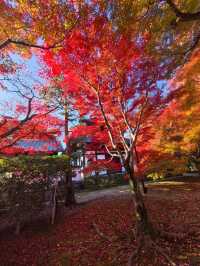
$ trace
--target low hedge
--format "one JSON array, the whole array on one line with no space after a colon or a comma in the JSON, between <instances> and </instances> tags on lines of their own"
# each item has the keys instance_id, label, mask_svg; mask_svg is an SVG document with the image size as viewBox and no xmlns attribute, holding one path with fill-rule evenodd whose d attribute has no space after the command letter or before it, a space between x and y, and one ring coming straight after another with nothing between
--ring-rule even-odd
<instances>
[{"instance_id":1,"label":"low hedge","mask_svg":"<svg viewBox=\"0 0 200 266\"><path fill-rule=\"evenodd\" d=\"M112 187L117 186L124 185L128 184L128 181L124 178L124 174L122 173L115 173L108 175L102 175L92 176L86 177L83 183L84 189L87 190L95 190Z\"/></svg>"},{"instance_id":2,"label":"low hedge","mask_svg":"<svg viewBox=\"0 0 200 266\"><path fill-rule=\"evenodd\" d=\"M9 158L5 157L0 157L0 211L8 213L9 218L17 222L19 222L30 216L34 215L46 207L46 203L51 201L51 186L54 178L60 178L60 180L70 171L69 164L69 158L65 155L60 156L21 156Z\"/></svg>"}]
</instances>

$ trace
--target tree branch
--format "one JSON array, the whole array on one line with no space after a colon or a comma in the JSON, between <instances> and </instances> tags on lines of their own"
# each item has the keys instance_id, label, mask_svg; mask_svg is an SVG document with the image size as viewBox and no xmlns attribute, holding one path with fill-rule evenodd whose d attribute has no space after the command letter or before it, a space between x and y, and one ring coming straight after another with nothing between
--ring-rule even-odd
<instances>
[{"instance_id":1,"label":"tree branch","mask_svg":"<svg viewBox=\"0 0 200 266\"><path fill-rule=\"evenodd\" d=\"M97 223L93 222L92 225L98 235L103 239L109 242L112 242L112 239L106 235L102 232L100 230L96 224Z\"/></svg>"},{"instance_id":2,"label":"tree branch","mask_svg":"<svg viewBox=\"0 0 200 266\"><path fill-rule=\"evenodd\" d=\"M189 21L200 20L200 11L196 12L197 13L183 12L179 10L177 6L176 6L172 0L166 0L167 3L174 12L178 18L179 18L183 21Z\"/></svg>"},{"instance_id":3,"label":"tree branch","mask_svg":"<svg viewBox=\"0 0 200 266\"><path fill-rule=\"evenodd\" d=\"M100 110L104 119L105 124L107 128L110 140L112 145L115 150L117 146L114 140L114 136L113 135L111 126L109 122L105 113L105 112L100 96L98 88L97 88L88 80L82 75L81 76L81 77L87 84L95 93L97 97L98 105L99 103Z\"/></svg>"},{"instance_id":4,"label":"tree branch","mask_svg":"<svg viewBox=\"0 0 200 266\"><path fill-rule=\"evenodd\" d=\"M123 106L122 101L119 97L118 99L118 103L119 101L121 111L124 121L130 132L132 139L134 139L134 131L131 126L129 122L127 117L127 113L125 112Z\"/></svg>"},{"instance_id":5,"label":"tree branch","mask_svg":"<svg viewBox=\"0 0 200 266\"><path fill-rule=\"evenodd\" d=\"M7 137L11 135L21 128L25 123L31 120L35 117L37 116L40 117L38 116L43 116L47 115L52 112L56 110L57 110L58 107L57 106L52 109L51 109L45 113L41 114L32 114L31 116L31 112L32 108L31 106L33 98L31 98L28 100L28 104L26 116L19 122L16 126L11 128L4 133L3 132L0 136L0 140Z\"/></svg>"},{"instance_id":6,"label":"tree branch","mask_svg":"<svg viewBox=\"0 0 200 266\"><path fill-rule=\"evenodd\" d=\"M17 126L11 128L4 133L0 134L0 139L1 139L5 138L9 136L15 132L19 129L20 129L22 125L26 123L27 121L32 119L35 115L35 114L30 115L31 111L31 106L33 98L30 98L28 101L27 113L26 114L25 118L21 120Z\"/></svg>"},{"instance_id":7,"label":"tree branch","mask_svg":"<svg viewBox=\"0 0 200 266\"><path fill-rule=\"evenodd\" d=\"M193 52L195 48L197 48L198 45L200 41L200 30L193 38L191 45L184 53L184 63L186 63L190 57L191 53Z\"/></svg>"},{"instance_id":8,"label":"tree branch","mask_svg":"<svg viewBox=\"0 0 200 266\"><path fill-rule=\"evenodd\" d=\"M61 45L57 45L62 42L63 41L61 41L49 46L38 45L36 44L32 44L22 40L6 39L8 40L6 40L0 44L0 50L4 48L10 44L14 44L16 45L23 46L31 48L43 49L46 50L62 47Z\"/></svg>"},{"instance_id":9,"label":"tree branch","mask_svg":"<svg viewBox=\"0 0 200 266\"><path fill-rule=\"evenodd\" d=\"M148 90L146 90L145 99L144 103L142 104L138 119L137 119L135 127L133 131L134 137L133 143L132 145L134 146L137 140L137 138L141 124L144 111L145 111L146 106L148 102Z\"/></svg>"},{"instance_id":10,"label":"tree branch","mask_svg":"<svg viewBox=\"0 0 200 266\"><path fill-rule=\"evenodd\" d=\"M107 145L104 145L108 154L113 158L114 156L119 157L120 157L119 154L115 153L114 153L109 149Z\"/></svg>"},{"instance_id":11,"label":"tree branch","mask_svg":"<svg viewBox=\"0 0 200 266\"><path fill-rule=\"evenodd\" d=\"M9 38L1 43L0 44L0 50L11 44L20 45L18 46L23 46L31 48L43 49L46 50L62 47L62 45L59 45L65 40L63 39L49 46L47 46L35 44L28 43L27 41L22 40L18 40L10 38ZM79 16L78 16L72 25L70 29L66 32L65 36L66 38L67 34L71 33L77 24L79 20Z\"/></svg>"},{"instance_id":12,"label":"tree branch","mask_svg":"<svg viewBox=\"0 0 200 266\"><path fill-rule=\"evenodd\" d=\"M22 136L20 136L16 138L12 141L10 143L6 144L5 145L0 147L0 152L5 149L13 146L14 145L20 140L28 136L32 133L33 133L34 129L34 128L32 128L31 131L28 132Z\"/></svg>"}]
</instances>

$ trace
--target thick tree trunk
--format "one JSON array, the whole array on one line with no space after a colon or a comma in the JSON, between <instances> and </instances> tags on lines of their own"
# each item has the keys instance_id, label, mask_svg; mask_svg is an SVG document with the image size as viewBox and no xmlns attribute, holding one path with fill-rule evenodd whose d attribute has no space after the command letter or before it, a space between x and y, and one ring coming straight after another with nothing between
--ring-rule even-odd
<instances>
[{"instance_id":1,"label":"thick tree trunk","mask_svg":"<svg viewBox=\"0 0 200 266\"><path fill-rule=\"evenodd\" d=\"M134 175L134 169L129 166L126 168L128 175L129 173L129 179L133 194L134 198L135 210L136 217L135 236L136 241L137 245L137 249L133 252L129 258L127 266L134 266L135 264L135 259L139 258L142 250L146 250L148 252L152 249L154 250L163 257L164 257L169 264L169 265L176 266L176 265L166 253L156 244L155 239L155 238L159 236L159 231L155 230L150 221L146 207L143 198L139 185L139 183L137 179Z\"/></svg>"},{"instance_id":2,"label":"thick tree trunk","mask_svg":"<svg viewBox=\"0 0 200 266\"><path fill-rule=\"evenodd\" d=\"M142 194L140 189L139 182L135 176L134 175L134 171L131 167L127 167L126 170L129 176L129 180L130 184L133 194L135 207L136 223L136 240L139 241L147 235L152 237L154 235L154 231L148 215L147 211L143 198Z\"/></svg>"},{"instance_id":3,"label":"thick tree trunk","mask_svg":"<svg viewBox=\"0 0 200 266\"><path fill-rule=\"evenodd\" d=\"M138 191L134 191L135 213L136 211L136 238L139 239L141 238L139 237L143 237L146 235L153 236L154 231L148 215L146 207L144 203L142 194L141 193L139 189Z\"/></svg>"}]
</instances>

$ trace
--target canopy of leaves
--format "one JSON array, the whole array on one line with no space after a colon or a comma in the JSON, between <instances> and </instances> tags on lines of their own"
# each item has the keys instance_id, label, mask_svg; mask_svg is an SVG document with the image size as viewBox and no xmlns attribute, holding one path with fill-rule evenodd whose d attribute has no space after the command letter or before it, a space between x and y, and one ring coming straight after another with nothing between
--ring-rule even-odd
<instances>
[{"instance_id":1,"label":"canopy of leaves","mask_svg":"<svg viewBox=\"0 0 200 266\"><path fill-rule=\"evenodd\" d=\"M161 159L153 162L150 159L149 164L158 169L159 167L166 171L170 168L174 169L175 173L178 172L180 173L188 170L188 165L195 161L196 161L198 167L200 132L199 121L199 75L200 71L199 64L199 50L196 50L193 54L189 62L177 72L176 76L168 83L174 96L173 100L167 107L160 117L156 129L156 137L152 144L152 147L157 150L161 157Z\"/></svg>"},{"instance_id":2,"label":"canopy of leaves","mask_svg":"<svg viewBox=\"0 0 200 266\"><path fill-rule=\"evenodd\" d=\"M135 32L135 36L146 34L150 40L148 47L155 55L160 58L161 62L166 62L169 66L169 71L174 71L176 65L183 64L187 60L193 50L197 47L199 47L200 41L200 34L199 30L200 24L200 6L199 1L193 0L182 1L180 0L165 0L161 1L157 0L138 0L134 1L128 0L123 1L117 0L110 6L111 18L114 24L120 31L129 33L131 32Z\"/></svg>"},{"instance_id":3,"label":"canopy of leaves","mask_svg":"<svg viewBox=\"0 0 200 266\"><path fill-rule=\"evenodd\" d=\"M63 39L75 22L77 14L75 12L73 4L69 2L56 0L50 1L42 1L44 0L32 1L25 0L11 1L3 0L0 4L1 15L0 22L0 49L8 49L10 50L15 44L22 48L33 47L42 46L41 42L46 44L42 47L52 47L62 43Z\"/></svg>"},{"instance_id":4,"label":"canopy of leaves","mask_svg":"<svg viewBox=\"0 0 200 266\"><path fill-rule=\"evenodd\" d=\"M69 140L83 136L90 136L94 143L98 142L106 146L110 154L117 156L119 155L117 149L121 150L123 154L127 153L132 144L139 146L138 149L139 156L147 152L148 141L153 137L153 124L155 121L155 117L159 115L166 103L166 98L163 93L163 88L158 87L157 81L162 78L163 68L156 64L155 60L145 52L146 39L145 36L137 42L132 38L115 31L109 21L103 16L93 17L84 22L81 28L73 32L70 38L66 40L64 47L56 54L50 51L45 52L43 59L49 67L49 72L52 77L61 77L59 84L66 94L70 94L73 99L74 106L78 111L81 117L89 118L92 122L90 126L79 125L73 130Z\"/></svg>"}]
</instances>

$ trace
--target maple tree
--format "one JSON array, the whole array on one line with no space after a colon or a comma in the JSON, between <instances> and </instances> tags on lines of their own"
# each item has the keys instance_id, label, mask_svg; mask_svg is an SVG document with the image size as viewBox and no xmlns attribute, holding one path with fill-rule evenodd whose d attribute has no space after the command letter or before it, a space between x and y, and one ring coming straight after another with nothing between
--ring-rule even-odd
<instances>
[{"instance_id":1,"label":"maple tree","mask_svg":"<svg viewBox=\"0 0 200 266\"><path fill-rule=\"evenodd\" d=\"M154 143L158 150L168 155L175 171L180 173L188 170L188 164L192 164L199 169L199 129L199 80L199 50L197 49L191 57L190 61L181 68L169 83L170 89L175 92L176 96L171 104L166 109L160 118L160 121L157 127L157 143ZM175 164L172 163L174 160ZM170 165L169 161L168 165Z\"/></svg>"},{"instance_id":2,"label":"maple tree","mask_svg":"<svg viewBox=\"0 0 200 266\"><path fill-rule=\"evenodd\" d=\"M80 15L80 11L78 1L76 4L76 11L73 2L49 1L9 1L3 0L0 4L1 15L0 20L0 74L4 77L10 75L15 74L19 71L24 72L18 63L14 61L12 55L17 52L22 58L29 57L34 54L34 50L30 48L43 49L58 49L62 44L62 40L68 36L77 23ZM5 110L12 109L12 115L2 114L1 117L1 151L6 148L7 149L14 145L19 139L26 137L35 138L45 138L46 135L56 134L55 128L60 126L60 121L54 116L50 115L50 113L58 108L58 106L51 108L45 107L44 103L37 103L37 97L28 95L28 97L18 90L18 93L25 102L15 107L13 106L7 106ZM0 86L3 87L3 84L1 80ZM45 123L41 123L42 120L46 121ZM50 121L52 121L52 126L50 126ZM44 133L42 137L42 132Z\"/></svg>"},{"instance_id":3,"label":"maple tree","mask_svg":"<svg viewBox=\"0 0 200 266\"><path fill-rule=\"evenodd\" d=\"M192 52L199 46L200 34L199 30L200 20L200 9L199 2L195 0L188 1L174 0L162 0L164 1L155 0L151 1L147 0L140 0L134 1L128 0L122 1L118 0L109 6L109 10L111 19L114 24L120 31L129 33L134 31L136 35L146 34L152 37L147 48L150 51L164 63L165 61L168 65L168 74L173 74L176 67L183 64L190 59Z\"/></svg>"},{"instance_id":4,"label":"maple tree","mask_svg":"<svg viewBox=\"0 0 200 266\"><path fill-rule=\"evenodd\" d=\"M22 0L16 0L12 1L2 0L0 4L0 11L1 15L0 20L0 74L14 73L19 66L13 59L11 55L15 54L19 55L23 58L29 58L34 54L36 49L53 49L55 50L62 46L63 39L66 38L77 24L81 16L81 6L78 2L68 1L67 2L58 0L52 1L45 1L41 0L37 1Z\"/></svg>"},{"instance_id":5,"label":"maple tree","mask_svg":"<svg viewBox=\"0 0 200 266\"><path fill-rule=\"evenodd\" d=\"M135 205L136 217L136 237L138 244L138 251L142 250L140 245L153 243L153 236L155 236L155 229L151 223L145 206L139 184L139 180L144 172L146 154L151 152L148 147L148 142L153 138L154 132L154 124L165 106L168 98L164 96L162 88L158 86L157 81L161 79L164 71L161 66L157 65L153 58L147 55L144 50L147 41L143 35L137 42L132 38L117 33L105 17L101 16L97 16L85 21L80 29L73 32L70 38L67 39L64 47L57 54L50 51L45 52L43 59L51 70L52 76L62 77L60 82L60 86L64 91L72 96L74 105L80 116L91 120L92 124L91 126L78 125L69 136L68 141L83 136L88 136L95 142L102 143L110 157L110 161L117 157L125 168L132 188ZM132 265L136 252L130 257L130 265ZM161 252L159 248L157 252Z\"/></svg>"},{"instance_id":6,"label":"maple tree","mask_svg":"<svg viewBox=\"0 0 200 266\"><path fill-rule=\"evenodd\" d=\"M0 50L13 50L18 45L18 50L26 48L32 48L46 49L55 48L62 43L63 38L67 35L77 22L79 16L78 1L77 4L77 13L74 9L73 2L56 1L33 1L23 0L11 1L3 0L0 4L1 13L0 26L1 24L0 37ZM45 41L46 45L43 45Z\"/></svg>"},{"instance_id":7,"label":"maple tree","mask_svg":"<svg viewBox=\"0 0 200 266\"><path fill-rule=\"evenodd\" d=\"M47 140L53 139L61 134L63 124L62 120L57 117L53 112L57 111L57 106L46 105L43 99L39 96L38 92L38 88L33 85L30 87L25 83L20 80L16 79L17 80L9 79L4 77L7 83L4 82L3 88L6 92L15 97L15 101L11 104L8 102L4 101L1 106L0 123L0 141L1 139L0 149L1 153L11 153L23 152L23 147L18 146L19 141L25 139L34 139ZM43 147L44 149L48 150L48 147ZM10 86L13 82L15 86ZM29 152L35 152L30 150ZM8 82L11 81L12 83Z\"/></svg>"},{"instance_id":8,"label":"maple tree","mask_svg":"<svg viewBox=\"0 0 200 266\"><path fill-rule=\"evenodd\" d=\"M184 114L178 111L178 107L176 103L172 102L164 111L159 118L158 122L155 126L155 136L151 143L152 151L151 157L149 155L146 163L147 175L154 178L161 178L166 177L169 175L178 175L184 173L188 171L188 145L184 145L182 136L185 134L186 130L184 122L185 117ZM183 149L186 151L183 154Z\"/></svg>"},{"instance_id":9,"label":"maple tree","mask_svg":"<svg viewBox=\"0 0 200 266\"><path fill-rule=\"evenodd\" d=\"M68 145L67 153L70 154L70 144L78 137L88 137L93 141L85 148L107 152L110 157L100 162L92 159L86 171L110 169L118 168L119 164L124 166L134 195L136 215L136 237L139 248L130 256L129 265L133 263L137 250L140 254L141 248L151 245L173 265L170 259L154 242L154 237L160 234L158 229L153 226L148 214L140 188L139 182L145 174L154 173L165 174L170 166L178 171L185 171L188 158L196 152L198 162L199 150L199 60L199 50L195 50L199 45L199 4L194 0L189 1L188 5L179 1L166 0L160 1L56 1L5 1L0 2L0 7L4 12L0 19L2 26L0 30L0 74L5 75L15 73L19 66L13 63L10 52L18 52L23 57L30 56L34 50L29 48L38 48L37 52L48 67L47 74L51 84L38 93L46 97L45 102L38 100L38 95L25 95L19 89L17 93L27 102L14 105L12 115L2 114L0 118L0 151L6 153L24 152L21 148L16 148L15 144L21 139L25 138L48 139L60 134L60 128L64 122L50 113L61 108L64 112L65 139ZM166 77L166 73L173 75L177 65L185 63L189 58L190 60L177 74L170 87L178 87L177 93L173 92L170 94L176 98L169 103L172 98L166 96L166 91L158 85L157 81ZM68 125L70 108L77 112L80 118L84 118L90 121L91 125L78 125L69 133ZM67 187L71 190L72 180L70 175L67 180ZM70 192L73 199L75 195Z\"/></svg>"}]
</instances>

